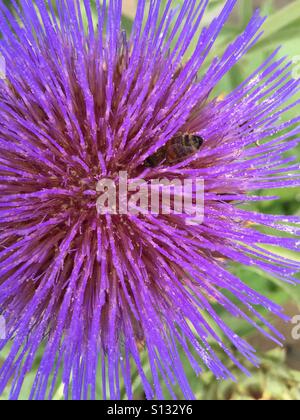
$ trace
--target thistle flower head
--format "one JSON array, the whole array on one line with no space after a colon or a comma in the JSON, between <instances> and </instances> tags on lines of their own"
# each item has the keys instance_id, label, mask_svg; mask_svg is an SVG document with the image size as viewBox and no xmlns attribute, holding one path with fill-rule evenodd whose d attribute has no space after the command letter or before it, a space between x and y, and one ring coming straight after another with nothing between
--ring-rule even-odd
<instances>
[{"instance_id":1,"label":"thistle flower head","mask_svg":"<svg viewBox=\"0 0 300 420\"><path fill-rule=\"evenodd\" d=\"M89 1L57 0L55 11L51 1L26 2L16 5L14 15L0 3L1 36L0 51L6 61L6 78L0 81L0 312L7 321L7 339L0 343L2 348L11 340L10 353L0 370L0 393L11 379L11 398L18 398L26 374L32 368L38 349L43 345L42 356L30 398L52 398L61 370L65 398L82 399L98 397L96 383L102 381L102 398L119 399L121 382L129 399L133 397L132 384L133 366L137 370L147 398L175 397L174 386L178 382L185 398L194 398L179 353L180 348L198 375L207 367L219 378L233 377L221 360L219 352L223 352L241 369L246 371L232 351L232 346L245 358L257 365L253 349L227 325L218 311L220 307L233 317L243 318L275 341L282 338L263 316L257 307L265 308L284 318L280 307L250 288L230 271L230 262L256 268L286 282L292 282L300 264L285 258L265 247L270 244L296 251L299 219L255 213L240 205L265 198L254 194L259 189L295 187L299 185L299 169L285 153L296 146L300 116L285 123L282 117L289 106L284 104L298 89L300 83L290 78L290 64L273 54L235 90L223 98L215 98L212 91L222 78L258 40L264 19L256 12L244 32L221 55L210 61L215 41L235 4L235 0L228 0L222 12L210 25L199 32L208 1L186 0L179 9L173 9L171 0L164 8L159 0L139 0L131 34L128 38L121 28L122 2L118 0L96 4L93 16ZM132 180L201 178L204 182L204 220L202 224L186 224L187 214L116 213L99 214L96 203L99 196L96 185L104 177L116 181L122 170ZM202 142L194 153L182 154L181 159L172 162L167 153L168 143L184 134L197 136ZM144 164L158 152L164 155L152 165ZM142 353L146 355L151 370L145 372ZM192 40L195 52L187 56ZM269 235L256 226L268 227Z\"/></svg>"}]
</instances>

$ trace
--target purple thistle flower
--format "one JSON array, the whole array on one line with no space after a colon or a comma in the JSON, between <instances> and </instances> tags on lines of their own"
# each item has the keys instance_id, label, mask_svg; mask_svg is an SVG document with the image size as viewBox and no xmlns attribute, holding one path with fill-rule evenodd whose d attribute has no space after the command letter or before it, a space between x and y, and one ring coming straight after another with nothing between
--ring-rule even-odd
<instances>
[{"instance_id":1,"label":"purple thistle flower","mask_svg":"<svg viewBox=\"0 0 300 420\"><path fill-rule=\"evenodd\" d=\"M36 4L23 0L22 9L14 2L17 18L1 3L0 21L1 29L0 51L6 62L6 79L0 82L0 313L6 320L7 335L0 348L12 341L10 353L0 369L0 394L11 380L11 399L18 398L25 376L31 370L41 343L44 349L30 398L52 398L61 368L65 399L97 398L96 381L102 380L102 398L119 399L122 381L128 397L132 399L132 368L136 366L147 398L164 398L163 382L174 399L174 385L178 383L186 399L194 398L178 352L180 348L198 375L207 367L219 378L233 377L212 345L212 341L238 366L247 373L232 351L232 346L246 359L258 364L253 349L224 322L217 309L221 307L233 317L245 319L276 342L284 339L260 313L259 306L284 319L281 308L246 285L230 271L230 261L256 268L286 282L294 283L299 264L266 249L265 244L297 251L299 244L299 218L259 214L236 205L267 198L250 194L257 190L300 186L299 167L285 153L298 145L299 117L287 122L281 120L287 109L298 104L284 105L300 86L290 75L291 64L275 58L277 51L242 84L225 98L213 98L211 92L220 80L258 40L264 19L255 13L244 33L201 73L217 37L235 4L235 0L228 0L220 16L201 32L193 53L187 60L183 59L199 27L208 1L186 0L178 11L172 10L170 0L163 11L160 0L140 0L130 39L121 30L121 0L113 0L101 6L97 0L98 26L94 26L89 1L84 0L87 32L79 0L56 0L57 16L50 1L37 0ZM205 219L202 225L186 225L184 215L99 215L96 210L96 184L104 176L115 179L120 170L128 172L129 176L156 179L166 176L173 178L202 177L205 182ZM204 140L201 148L178 163L146 167L143 163L177 134L194 132ZM146 351L151 373L145 371L141 358L142 348ZM264 234L257 226L270 227L275 234Z\"/></svg>"}]
</instances>

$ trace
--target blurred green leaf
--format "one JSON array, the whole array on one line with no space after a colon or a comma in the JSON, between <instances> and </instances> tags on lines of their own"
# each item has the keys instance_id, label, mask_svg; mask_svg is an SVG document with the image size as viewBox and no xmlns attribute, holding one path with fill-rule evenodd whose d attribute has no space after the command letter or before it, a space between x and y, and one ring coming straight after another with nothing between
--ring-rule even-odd
<instances>
[{"instance_id":1,"label":"blurred green leaf","mask_svg":"<svg viewBox=\"0 0 300 420\"><path fill-rule=\"evenodd\" d=\"M123 15L122 18L122 25L123 29L125 29L127 36L129 36L131 32L133 23L133 20L129 17L125 15Z\"/></svg>"},{"instance_id":2,"label":"blurred green leaf","mask_svg":"<svg viewBox=\"0 0 300 420\"><path fill-rule=\"evenodd\" d=\"M260 40L257 43L254 48L256 50L260 48L264 45L269 44L272 40L274 35L277 35L281 30L294 23L300 18L300 0L296 0L284 7L274 13L268 18L263 26L264 34Z\"/></svg>"},{"instance_id":3,"label":"blurred green leaf","mask_svg":"<svg viewBox=\"0 0 300 420\"><path fill-rule=\"evenodd\" d=\"M251 18L254 9L253 0L241 0L239 3L239 14L241 22L243 27L245 27Z\"/></svg>"}]
</instances>

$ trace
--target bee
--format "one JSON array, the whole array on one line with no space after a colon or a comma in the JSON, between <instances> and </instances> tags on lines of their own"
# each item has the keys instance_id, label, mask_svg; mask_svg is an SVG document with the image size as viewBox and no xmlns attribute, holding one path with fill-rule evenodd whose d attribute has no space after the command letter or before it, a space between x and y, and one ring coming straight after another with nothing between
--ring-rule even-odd
<instances>
[{"instance_id":1,"label":"bee","mask_svg":"<svg viewBox=\"0 0 300 420\"><path fill-rule=\"evenodd\" d=\"M180 162L184 160L198 151L203 144L204 140L201 136L192 134L185 133L181 135L177 135L170 139L164 146L160 148L152 155L148 157L145 161L145 167L156 167L162 163L171 164L175 164Z\"/></svg>"}]
</instances>

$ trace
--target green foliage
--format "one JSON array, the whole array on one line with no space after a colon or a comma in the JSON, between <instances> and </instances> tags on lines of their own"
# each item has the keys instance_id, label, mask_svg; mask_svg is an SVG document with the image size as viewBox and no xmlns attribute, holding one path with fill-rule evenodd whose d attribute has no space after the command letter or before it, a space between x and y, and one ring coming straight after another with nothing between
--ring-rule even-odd
<instances>
[{"instance_id":1,"label":"green foliage","mask_svg":"<svg viewBox=\"0 0 300 420\"><path fill-rule=\"evenodd\" d=\"M276 349L261 355L261 365L258 370L249 365L246 365L252 375L248 377L238 371L233 365L229 367L236 378L236 383L230 380L219 382L213 378L211 373L204 374L200 386L200 390L196 395L197 398L203 400L300 400L300 373L292 370L288 368L285 362L286 350Z\"/></svg>"}]
</instances>

